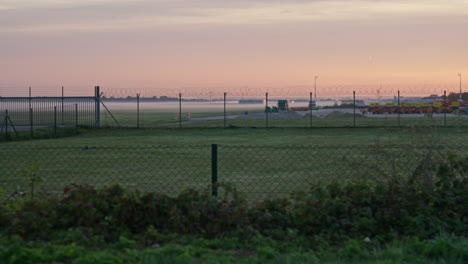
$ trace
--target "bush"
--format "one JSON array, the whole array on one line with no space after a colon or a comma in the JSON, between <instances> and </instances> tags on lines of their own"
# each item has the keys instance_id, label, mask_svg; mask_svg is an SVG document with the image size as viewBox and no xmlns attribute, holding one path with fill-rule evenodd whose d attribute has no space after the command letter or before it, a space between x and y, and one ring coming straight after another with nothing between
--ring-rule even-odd
<instances>
[{"instance_id":1,"label":"bush","mask_svg":"<svg viewBox=\"0 0 468 264\"><path fill-rule=\"evenodd\" d=\"M219 185L221 196L213 197L207 192L202 192L189 189L174 197L153 193L143 194L137 191L130 191L116 185L96 190L92 186L75 185L65 188L63 197L45 197L24 200L20 205L0 207L0 232L36 240L44 240L51 239L53 233L74 230L81 240L85 237L92 238L98 236L109 242L121 241L123 233L148 235L149 241L168 233L187 234L199 234L206 237L222 236L236 233L244 237L263 235L281 240L294 240L297 234L303 234L313 240L323 240L338 244L349 239L362 240L367 237L376 242L406 236L411 237L430 238L442 231L466 236L466 212L468 197L468 160L449 155L448 160L436 168L437 178L433 186L422 186L412 179L381 184L366 182L355 184L332 184L328 186L312 186L309 191L295 194L288 199L267 200L256 204L250 204L229 185Z\"/></svg>"}]
</instances>

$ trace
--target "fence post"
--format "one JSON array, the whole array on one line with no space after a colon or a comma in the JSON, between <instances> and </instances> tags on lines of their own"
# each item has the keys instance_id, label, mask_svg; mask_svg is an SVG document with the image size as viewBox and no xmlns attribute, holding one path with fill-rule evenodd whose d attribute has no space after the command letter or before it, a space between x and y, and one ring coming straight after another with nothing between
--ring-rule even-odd
<instances>
[{"instance_id":1,"label":"fence post","mask_svg":"<svg viewBox=\"0 0 468 264\"><path fill-rule=\"evenodd\" d=\"M226 128L226 121L227 123L226 118L227 120L226 111L226 97L227 93L225 91L224 94L224 128Z\"/></svg>"},{"instance_id":2,"label":"fence post","mask_svg":"<svg viewBox=\"0 0 468 264\"><path fill-rule=\"evenodd\" d=\"M398 122L398 127L402 126L401 125L400 120L400 90L398 90L398 95L397 106Z\"/></svg>"},{"instance_id":3,"label":"fence post","mask_svg":"<svg viewBox=\"0 0 468 264\"><path fill-rule=\"evenodd\" d=\"M309 103L310 120L310 128L312 128L312 109L313 105L312 100L312 92L310 92Z\"/></svg>"},{"instance_id":4,"label":"fence post","mask_svg":"<svg viewBox=\"0 0 468 264\"><path fill-rule=\"evenodd\" d=\"M269 122L268 117L269 112L268 109L268 91L266 94L266 104L265 108L266 120L266 128L267 128L269 127L268 120Z\"/></svg>"},{"instance_id":5,"label":"fence post","mask_svg":"<svg viewBox=\"0 0 468 264\"><path fill-rule=\"evenodd\" d=\"M447 126L447 103L446 98L447 98L446 94L446 90L444 90L444 126Z\"/></svg>"},{"instance_id":6,"label":"fence post","mask_svg":"<svg viewBox=\"0 0 468 264\"><path fill-rule=\"evenodd\" d=\"M137 93L137 129L141 128L140 127L140 93Z\"/></svg>"},{"instance_id":7,"label":"fence post","mask_svg":"<svg viewBox=\"0 0 468 264\"><path fill-rule=\"evenodd\" d=\"M63 127L64 124L64 88L62 85L62 90L61 105L61 123Z\"/></svg>"},{"instance_id":8,"label":"fence post","mask_svg":"<svg viewBox=\"0 0 468 264\"><path fill-rule=\"evenodd\" d=\"M218 181L218 145L216 144L212 144L211 151L212 174L211 181L211 189L212 195L213 197L217 197L218 191L217 185Z\"/></svg>"},{"instance_id":9,"label":"fence post","mask_svg":"<svg viewBox=\"0 0 468 264\"><path fill-rule=\"evenodd\" d=\"M75 127L78 128L78 104L75 104Z\"/></svg>"},{"instance_id":10,"label":"fence post","mask_svg":"<svg viewBox=\"0 0 468 264\"><path fill-rule=\"evenodd\" d=\"M100 127L100 86L95 86L95 125L96 127Z\"/></svg>"},{"instance_id":11,"label":"fence post","mask_svg":"<svg viewBox=\"0 0 468 264\"><path fill-rule=\"evenodd\" d=\"M353 127L356 127L356 94L355 96L356 92L354 90L353 93Z\"/></svg>"},{"instance_id":12,"label":"fence post","mask_svg":"<svg viewBox=\"0 0 468 264\"><path fill-rule=\"evenodd\" d=\"M31 86L29 88L29 108L32 108L32 103L31 100L32 102L32 97Z\"/></svg>"},{"instance_id":13,"label":"fence post","mask_svg":"<svg viewBox=\"0 0 468 264\"><path fill-rule=\"evenodd\" d=\"M5 110L5 120L4 118L5 126L5 130L6 130L5 134L8 134L8 119L9 115L8 114L8 110Z\"/></svg>"},{"instance_id":14,"label":"fence post","mask_svg":"<svg viewBox=\"0 0 468 264\"><path fill-rule=\"evenodd\" d=\"M179 93L179 129L183 128L182 127L182 120L181 122L182 114L182 93Z\"/></svg>"},{"instance_id":15,"label":"fence post","mask_svg":"<svg viewBox=\"0 0 468 264\"><path fill-rule=\"evenodd\" d=\"M54 134L56 137L57 133L57 106L54 106Z\"/></svg>"},{"instance_id":16,"label":"fence post","mask_svg":"<svg viewBox=\"0 0 468 264\"><path fill-rule=\"evenodd\" d=\"M28 109L31 111L29 111L30 125L30 133L32 139L33 137L33 110L32 108Z\"/></svg>"}]
</instances>

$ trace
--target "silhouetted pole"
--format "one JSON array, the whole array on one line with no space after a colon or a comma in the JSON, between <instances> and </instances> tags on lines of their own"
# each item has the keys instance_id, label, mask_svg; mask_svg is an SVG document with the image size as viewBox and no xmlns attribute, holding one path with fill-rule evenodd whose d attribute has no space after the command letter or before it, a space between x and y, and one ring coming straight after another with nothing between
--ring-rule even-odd
<instances>
[{"instance_id":1,"label":"silhouetted pole","mask_svg":"<svg viewBox=\"0 0 468 264\"><path fill-rule=\"evenodd\" d=\"M32 101L31 103L32 99L32 94L31 87L29 87L29 108L32 108Z\"/></svg>"},{"instance_id":2,"label":"silhouetted pole","mask_svg":"<svg viewBox=\"0 0 468 264\"><path fill-rule=\"evenodd\" d=\"M78 104L75 104L75 127L78 128Z\"/></svg>"},{"instance_id":3,"label":"silhouetted pole","mask_svg":"<svg viewBox=\"0 0 468 264\"><path fill-rule=\"evenodd\" d=\"M355 128L356 124L356 100L355 91L353 91L353 125Z\"/></svg>"},{"instance_id":4,"label":"silhouetted pole","mask_svg":"<svg viewBox=\"0 0 468 264\"><path fill-rule=\"evenodd\" d=\"M397 106L398 121L398 125L400 128L400 91L398 90Z\"/></svg>"},{"instance_id":5,"label":"silhouetted pole","mask_svg":"<svg viewBox=\"0 0 468 264\"><path fill-rule=\"evenodd\" d=\"M33 110L31 107L29 110L30 127L30 133L32 139L33 137Z\"/></svg>"},{"instance_id":6,"label":"silhouetted pole","mask_svg":"<svg viewBox=\"0 0 468 264\"><path fill-rule=\"evenodd\" d=\"M181 120L182 114L181 110L182 112L182 93L179 93L179 128L182 128L182 122Z\"/></svg>"},{"instance_id":7,"label":"silhouetted pole","mask_svg":"<svg viewBox=\"0 0 468 264\"><path fill-rule=\"evenodd\" d=\"M61 124L64 125L64 87L62 86L61 92L62 90L61 105Z\"/></svg>"},{"instance_id":8,"label":"silhouetted pole","mask_svg":"<svg viewBox=\"0 0 468 264\"><path fill-rule=\"evenodd\" d=\"M224 128L226 128L226 124L227 120L225 119L227 119L226 106L226 98L227 94L228 93L224 92Z\"/></svg>"},{"instance_id":9,"label":"silhouetted pole","mask_svg":"<svg viewBox=\"0 0 468 264\"><path fill-rule=\"evenodd\" d=\"M447 101L446 90L444 90L444 126L447 126Z\"/></svg>"},{"instance_id":10,"label":"silhouetted pole","mask_svg":"<svg viewBox=\"0 0 468 264\"><path fill-rule=\"evenodd\" d=\"M312 92L310 92L309 104L310 120L309 119L310 123L310 128L312 128L312 104L313 106L312 101Z\"/></svg>"},{"instance_id":11,"label":"silhouetted pole","mask_svg":"<svg viewBox=\"0 0 468 264\"><path fill-rule=\"evenodd\" d=\"M100 90L100 86L95 86L95 125L96 127L100 127L100 95L101 97Z\"/></svg>"},{"instance_id":12,"label":"silhouetted pole","mask_svg":"<svg viewBox=\"0 0 468 264\"><path fill-rule=\"evenodd\" d=\"M140 128L140 93L137 93L137 128Z\"/></svg>"},{"instance_id":13,"label":"silhouetted pole","mask_svg":"<svg viewBox=\"0 0 468 264\"><path fill-rule=\"evenodd\" d=\"M269 125L268 122L268 113L269 115L268 111L269 113L268 108L268 91L266 94L266 104L265 108L266 118L266 127L267 129Z\"/></svg>"},{"instance_id":14,"label":"silhouetted pole","mask_svg":"<svg viewBox=\"0 0 468 264\"><path fill-rule=\"evenodd\" d=\"M54 106L54 134L56 137L57 133L57 106Z\"/></svg>"}]
</instances>

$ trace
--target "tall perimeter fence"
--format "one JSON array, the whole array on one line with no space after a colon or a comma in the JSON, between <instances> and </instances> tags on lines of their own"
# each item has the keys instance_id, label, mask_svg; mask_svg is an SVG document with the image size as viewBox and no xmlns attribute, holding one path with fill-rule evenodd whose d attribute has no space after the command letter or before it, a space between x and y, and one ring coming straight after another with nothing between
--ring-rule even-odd
<instances>
[{"instance_id":1,"label":"tall perimeter fence","mask_svg":"<svg viewBox=\"0 0 468 264\"><path fill-rule=\"evenodd\" d=\"M33 96L15 97L7 97L0 95L0 115L3 132L6 125L33 129L34 127L81 126L152 128L171 128L208 127L226 128L231 127L255 127L259 128L282 127L365 127L432 126L468 126L468 93L464 93L460 82L460 87L439 85L433 86L350 86L308 87L304 86L275 88L269 87L262 88L242 87L207 88L197 87L174 89L153 88L145 89L95 87L94 95L66 97L63 92L57 96Z\"/></svg>"},{"instance_id":2,"label":"tall perimeter fence","mask_svg":"<svg viewBox=\"0 0 468 264\"><path fill-rule=\"evenodd\" d=\"M323 186L333 182L355 182L370 181L384 184L392 181L411 178L423 185L432 186L437 166L446 162L449 154L468 158L468 145L449 146L445 145L420 146L406 145L384 146L316 146L264 147L248 145L214 145L144 146L114 147L99 146L69 147L8 147L8 145L0 147L0 184L4 199L14 199L23 195L28 196L32 193L39 195L44 193L61 196L64 187L74 184L85 184L97 187L119 184L130 189L137 189L144 192L154 192L175 195L187 188L191 188L208 192L215 196L222 194L223 189L216 187L221 183L226 183L234 186L250 200L259 200L275 197L284 197L294 192L305 191L313 184ZM463 178L468 175L458 175Z\"/></svg>"},{"instance_id":3,"label":"tall perimeter fence","mask_svg":"<svg viewBox=\"0 0 468 264\"><path fill-rule=\"evenodd\" d=\"M64 90L63 86L61 96L32 96L32 91L29 87L29 96L0 96L0 122L1 131L5 132L21 130L32 130L38 127L59 127L100 126L100 109L101 103L99 98L100 94L100 89L97 85L94 96L64 96Z\"/></svg>"}]
</instances>

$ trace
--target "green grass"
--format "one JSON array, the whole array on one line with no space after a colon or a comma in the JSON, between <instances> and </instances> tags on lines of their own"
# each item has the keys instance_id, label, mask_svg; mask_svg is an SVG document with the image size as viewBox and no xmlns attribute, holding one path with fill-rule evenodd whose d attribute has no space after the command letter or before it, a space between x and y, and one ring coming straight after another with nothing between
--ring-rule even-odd
<instances>
[{"instance_id":1,"label":"green grass","mask_svg":"<svg viewBox=\"0 0 468 264\"><path fill-rule=\"evenodd\" d=\"M351 113L343 114L336 113L326 117L321 117L313 116L312 121L312 127L393 127L402 126L406 127L419 126L468 126L468 116L456 116L448 114L446 120L443 116L431 117L410 117L403 114L398 118L397 116L373 115L360 116L358 109L355 121ZM148 128L179 127L178 115L178 109L172 111L165 109L156 110L154 109L144 109L140 111L140 117L139 126ZM232 115L241 115L241 118L229 119L226 120L226 126L247 127L252 127L263 128L267 126L267 121L266 116L260 115L255 118L246 118L243 113L248 112L250 116L255 113L262 113L261 109L256 109L246 108L244 109L233 109L226 111ZM269 115L268 124L269 127L295 127L302 128L311 126L309 116L298 118L275 118L279 113L275 113ZM182 113L182 122L188 121L186 114L190 112L192 118L204 117L223 116L224 113L221 104L218 109L188 108L183 108ZM110 110L121 126L126 127L137 127L137 114L136 110ZM186 127L212 127L223 128L225 124L225 120L212 120L182 125ZM101 114L101 124L104 126L117 127L116 123L108 113L103 111ZM315 115L320 112L314 112Z\"/></svg>"},{"instance_id":2,"label":"green grass","mask_svg":"<svg viewBox=\"0 0 468 264\"><path fill-rule=\"evenodd\" d=\"M448 151L467 156L468 149L462 147L468 140L468 129L461 127L439 128L424 127L420 128L315 128L311 129L287 128L261 129L248 128L208 129L191 128L181 129L93 129L79 128L79 135L68 137L7 142L0 143L0 172L3 178L2 187L8 195L19 186L23 189L28 189L28 181L19 177L20 171L37 164L46 181L37 189L60 194L63 187L72 183L85 183L100 186L118 183L131 188L175 194L188 187L199 189L209 187L211 182L211 143L219 144L218 159L219 181L234 184L251 199L259 199L286 195L290 192L305 188L312 183L326 183L337 180L359 181L365 178L384 181L395 175L409 175L425 161L437 162L443 159ZM431 150L406 147L410 145L448 145L451 147ZM400 148L385 148L380 145L400 145Z\"/></svg>"},{"instance_id":3,"label":"green grass","mask_svg":"<svg viewBox=\"0 0 468 264\"><path fill-rule=\"evenodd\" d=\"M440 143L457 145L464 142L468 142L468 127L432 127L404 128L390 127L388 128L274 128L269 129L259 128L230 128L226 129L214 128L150 129L104 129L80 128L77 135L52 139L41 139L30 141L3 142L1 146L8 146L12 147L21 146L92 146L96 145L107 146L113 146L162 145L207 145L215 143L225 145L237 145L241 144L248 145L275 146L296 145L373 145L377 142L384 144L431 144Z\"/></svg>"}]
</instances>

